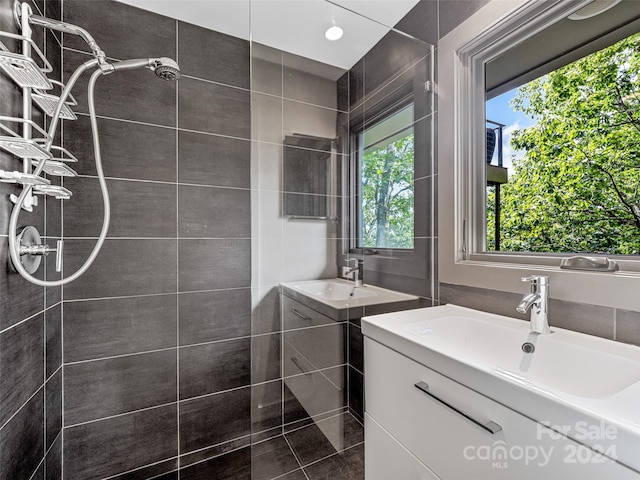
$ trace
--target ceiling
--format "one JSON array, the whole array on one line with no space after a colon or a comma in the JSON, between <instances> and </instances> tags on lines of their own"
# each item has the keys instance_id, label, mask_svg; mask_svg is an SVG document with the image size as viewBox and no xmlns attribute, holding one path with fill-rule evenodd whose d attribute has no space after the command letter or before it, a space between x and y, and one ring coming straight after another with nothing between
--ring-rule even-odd
<instances>
[{"instance_id":1,"label":"ceiling","mask_svg":"<svg viewBox=\"0 0 640 480\"><path fill-rule=\"evenodd\" d=\"M349 69L361 58L416 4L418 0L312 0L117 0L124 3L206 28L266 45L344 69ZM331 42L325 38L324 31L334 24L344 29L344 36L339 40Z\"/></svg>"}]
</instances>

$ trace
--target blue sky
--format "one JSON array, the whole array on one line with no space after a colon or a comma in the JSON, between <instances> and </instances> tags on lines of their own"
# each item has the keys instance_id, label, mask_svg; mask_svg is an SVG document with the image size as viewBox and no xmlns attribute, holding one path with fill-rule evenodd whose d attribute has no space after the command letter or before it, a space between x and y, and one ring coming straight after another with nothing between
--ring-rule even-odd
<instances>
[{"instance_id":1,"label":"blue sky","mask_svg":"<svg viewBox=\"0 0 640 480\"><path fill-rule=\"evenodd\" d=\"M510 168L512 155L518 157L521 155L518 151L514 151L509 145L511 134L514 130L520 129L535 124L535 120L521 112L514 112L509 105L510 100L515 96L517 89L513 89L486 102L486 118L507 125L503 130L503 166Z\"/></svg>"}]
</instances>

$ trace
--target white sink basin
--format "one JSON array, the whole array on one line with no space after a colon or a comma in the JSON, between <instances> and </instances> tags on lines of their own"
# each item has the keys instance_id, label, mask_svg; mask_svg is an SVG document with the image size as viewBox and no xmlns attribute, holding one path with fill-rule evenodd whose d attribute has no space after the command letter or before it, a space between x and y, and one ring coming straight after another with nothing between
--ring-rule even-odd
<instances>
[{"instance_id":1,"label":"white sink basin","mask_svg":"<svg viewBox=\"0 0 640 480\"><path fill-rule=\"evenodd\" d=\"M365 336L390 348L475 391L480 393L540 423L562 432L579 442L597 449L606 441L614 442L616 459L640 472L640 408L640 348L584 334L552 327L552 334L544 335L529 333L529 322L450 305L362 317L362 331ZM527 341L535 347L533 353L525 353L521 347ZM603 438L610 427L614 437ZM582 429L589 424L589 435ZM553 323L553 312L549 314Z\"/></svg>"},{"instance_id":2,"label":"white sink basin","mask_svg":"<svg viewBox=\"0 0 640 480\"><path fill-rule=\"evenodd\" d=\"M333 280L327 280L323 281L315 281L311 283L303 283L296 285L299 290L308 294L330 300L347 301L347 300L371 297L375 297L375 293L362 287L354 287L353 285L340 283Z\"/></svg>"},{"instance_id":3,"label":"white sink basin","mask_svg":"<svg viewBox=\"0 0 640 480\"><path fill-rule=\"evenodd\" d=\"M419 299L418 297L377 287L370 285L366 285L359 287L354 287L353 282L341 279L325 279L321 280L317 280L283 283L282 285L338 309L403 301Z\"/></svg>"},{"instance_id":4,"label":"white sink basin","mask_svg":"<svg viewBox=\"0 0 640 480\"><path fill-rule=\"evenodd\" d=\"M447 313L437 318L426 319L403 325L403 329L434 348L451 356L490 370L511 380L524 383L534 387L550 387L574 395L595 398L606 398L640 380L640 349L617 344L595 337L577 334L560 329L554 329L551 335L530 334L528 322L469 311L463 315ZM524 353L521 347L526 342L530 342L535 348L534 353Z\"/></svg>"}]
</instances>

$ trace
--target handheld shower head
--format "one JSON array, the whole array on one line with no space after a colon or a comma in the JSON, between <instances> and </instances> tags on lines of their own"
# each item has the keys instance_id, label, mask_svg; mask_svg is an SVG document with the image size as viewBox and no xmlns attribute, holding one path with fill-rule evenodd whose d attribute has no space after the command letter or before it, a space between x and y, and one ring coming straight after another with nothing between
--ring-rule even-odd
<instances>
[{"instance_id":1,"label":"handheld shower head","mask_svg":"<svg viewBox=\"0 0 640 480\"><path fill-rule=\"evenodd\" d=\"M161 57L163 58L154 59L150 67L158 77L164 80L170 81L174 81L179 79L181 75L180 69L178 64L173 60L166 57Z\"/></svg>"},{"instance_id":2,"label":"handheld shower head","mask_svg":"<svg viewBox=\"0 0 640 480\"><path fill-rule=\"evenodd\" d=\"M134 69L146 67L150 69L161 79L169 81L174 81L179 79L181 75L179 65L175 61L170 58L164 57L159 58L147 58L126 60L112 63L113 71Z\"/></svg>"}]
</instances>

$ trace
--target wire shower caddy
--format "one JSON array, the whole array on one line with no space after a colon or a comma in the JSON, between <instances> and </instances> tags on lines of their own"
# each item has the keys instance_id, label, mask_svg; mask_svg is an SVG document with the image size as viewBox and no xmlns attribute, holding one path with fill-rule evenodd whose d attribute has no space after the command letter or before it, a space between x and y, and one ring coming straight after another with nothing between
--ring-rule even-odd
<instances>
[{"instance_id":1,"label":"wire shower caddy","mask_svg":"<svg viewBox=\"0 0 640 480\"><path fill-rule=\"evenodd\" d=\"M51 93L55 86L64 91L64 84L48 78L47 74L53 71L52 65L32 38L33 34L29 19L33 13L29 4L15 2L14 14L20 33L0 31L0 70L22 90L22 117L0 115L0 148L22 161L22 170L0 170L0 182L17 184L28 190L21 209L31 212L38 203L38 196L46 195L63 200L71 198L72 192L63 186L52 184L50 180L43 175L36 175L34 171L44 172L48 176L72 177L77 175L76 171L67 164L79 161L76 157L64 147L52 145L53 141L47 131L33 120L33 112L34 106L39 108L48 119L52 117L61 98ZM35 227L26 227L19 235L22 263L30 274L38 269L42 256L56 251L56 270L61 272L62 260L62 240L57 241L57 249L52 249L47 245L41 243L40 236ZM71 95L62 107L59 117L66 120L78 119L71 108L77 104L76 100ZM21 52L13 52L4 44L8 39L21 47ZM11 194L10 198L13 203L18 202L18 195ZM27 238L31 243L25 245Z\"/></svg>"}]
</instances>

